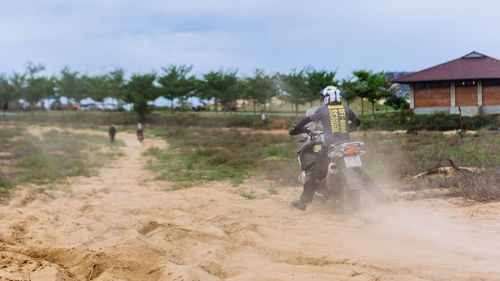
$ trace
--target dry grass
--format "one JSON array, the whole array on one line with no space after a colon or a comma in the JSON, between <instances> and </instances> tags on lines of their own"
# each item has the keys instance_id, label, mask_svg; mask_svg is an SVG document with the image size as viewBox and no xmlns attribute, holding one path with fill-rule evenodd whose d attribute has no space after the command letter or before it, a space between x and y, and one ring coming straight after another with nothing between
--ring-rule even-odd
<instances>
[{"instance_id":1,"label":"dry grass","mask_svg":"<svg viewBox=\"0 0 500 281\"><path fill-rule=\"evenodd\" d=\"M411 190L417 192L425 193L424 197L433 196L428 190L436 190L435 196L457 196L478 201L488 201L500 199L500 155L498 151L500 144L500 135L496 132L483 131L475 135L467 135L462 138L457 135L446 135L436 132L421 132L416 136L401 135L395 136L390 135L382 136L368 135L366 138L368 154L365 160L367 170L372 176L381 180L391 179L397 181L424 172L433 171L440 167L451 167L452 163L457 167L466 167L479 168L475 172L452 169L452 173L446 175L429 173L428 177L423 177L409 184L400 185L401 189L406 191Z\"/></svg>"},{"instance_id":2,"label":"dry grass","mask_svg":"<svg viewBox=\"0 0 500 281\"><path fill-rule=\"evenodd\" d=\"M446 187L450 188L450 194L452 195L483 202L500 199L500 167L495 167L493 166L476 173L467 172L463 171L455 173L449 178L446 181Z\"/></svg>"}]
</instances>

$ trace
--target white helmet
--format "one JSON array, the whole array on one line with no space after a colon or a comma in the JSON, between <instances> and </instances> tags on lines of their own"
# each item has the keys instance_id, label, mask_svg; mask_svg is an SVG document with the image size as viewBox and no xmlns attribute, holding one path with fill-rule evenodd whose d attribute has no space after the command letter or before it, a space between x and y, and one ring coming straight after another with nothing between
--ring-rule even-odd
<instances>
[{"instance_id":1,"label":"white helmet","mask_svg":"<svg viewBox=\"0 0 500 281\"><path fill-rule=\"evenodd\" d=\"M323 89L321 93L322 93L324 104L328 104L339 103L340 105L341 99L341 95L340 91L337 87L333 86L327 86L327 87Z\"/></svg>"}]
</instances>

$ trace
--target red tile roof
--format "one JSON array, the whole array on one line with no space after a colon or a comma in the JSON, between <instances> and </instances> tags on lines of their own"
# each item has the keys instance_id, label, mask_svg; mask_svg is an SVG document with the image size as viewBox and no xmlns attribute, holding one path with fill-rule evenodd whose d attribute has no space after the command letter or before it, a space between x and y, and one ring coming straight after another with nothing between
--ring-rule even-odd
<instances>
[{"instance_id":1,"label":"red tile roof","mask_svg":"<svg viewBox=\"0 0 500 281\"><path fill-rule=\"evenodd\" d=\"M412 73L390 81L394 83L406 83L427 81L454 80L477 79L500 79L500 60L476 52L472 52L462 57L418 72Z\"/></svg>"}]
</instances>

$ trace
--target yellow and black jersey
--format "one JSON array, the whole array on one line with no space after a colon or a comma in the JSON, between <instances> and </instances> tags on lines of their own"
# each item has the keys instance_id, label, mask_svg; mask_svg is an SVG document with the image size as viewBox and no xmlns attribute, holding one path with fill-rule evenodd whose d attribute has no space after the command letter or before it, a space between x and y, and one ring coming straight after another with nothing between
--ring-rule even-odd
<instances>
[{"instance_id":1,"label":"yellow and black jersey","mask_svg":"<svg viewBox=\"0 0 500 281\"><path fill-rule=\"evenodd\" d=\"M311 115L308 117L313 121L321 121L323 128L325 136L325 140L327 145L337 142L341 140L349 140L349 130L348 121L356 122L357 118L353 111L347 106L343 105L326 105L321 107L320 107Z\"/></svg>"}]
</instances>

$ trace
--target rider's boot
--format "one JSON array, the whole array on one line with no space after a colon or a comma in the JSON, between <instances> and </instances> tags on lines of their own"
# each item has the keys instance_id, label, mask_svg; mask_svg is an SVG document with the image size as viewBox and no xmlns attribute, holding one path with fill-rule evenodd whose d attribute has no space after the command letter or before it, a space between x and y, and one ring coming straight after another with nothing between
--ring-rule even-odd
<instances>
[{"instance_id":1,"label":"rider's boot","mask_svg":"<svg viewBox=\"0 0 500 281\"><path fill-rule=\"evenodd\" d=\"M291 201L291 205L296 208L300 210L305 211L307 204L307 203L299 199L300 200L295 200Z\"/></svg>"},{"instance_id":2,"label":"rider's boot","mask_svg":"<svg viewBox=\"0 0 500 281\"><path fill-rule=\"evenodd\" d=\"M295 200L291 202L292 206L303 211L306 209L307 204L311 202L314 196L314 195L316 188L316 178L314 174L311 174L311 176L307 176L303 187L303 191L301 195L299 200Z\"/></svg>"}]
</instances>

